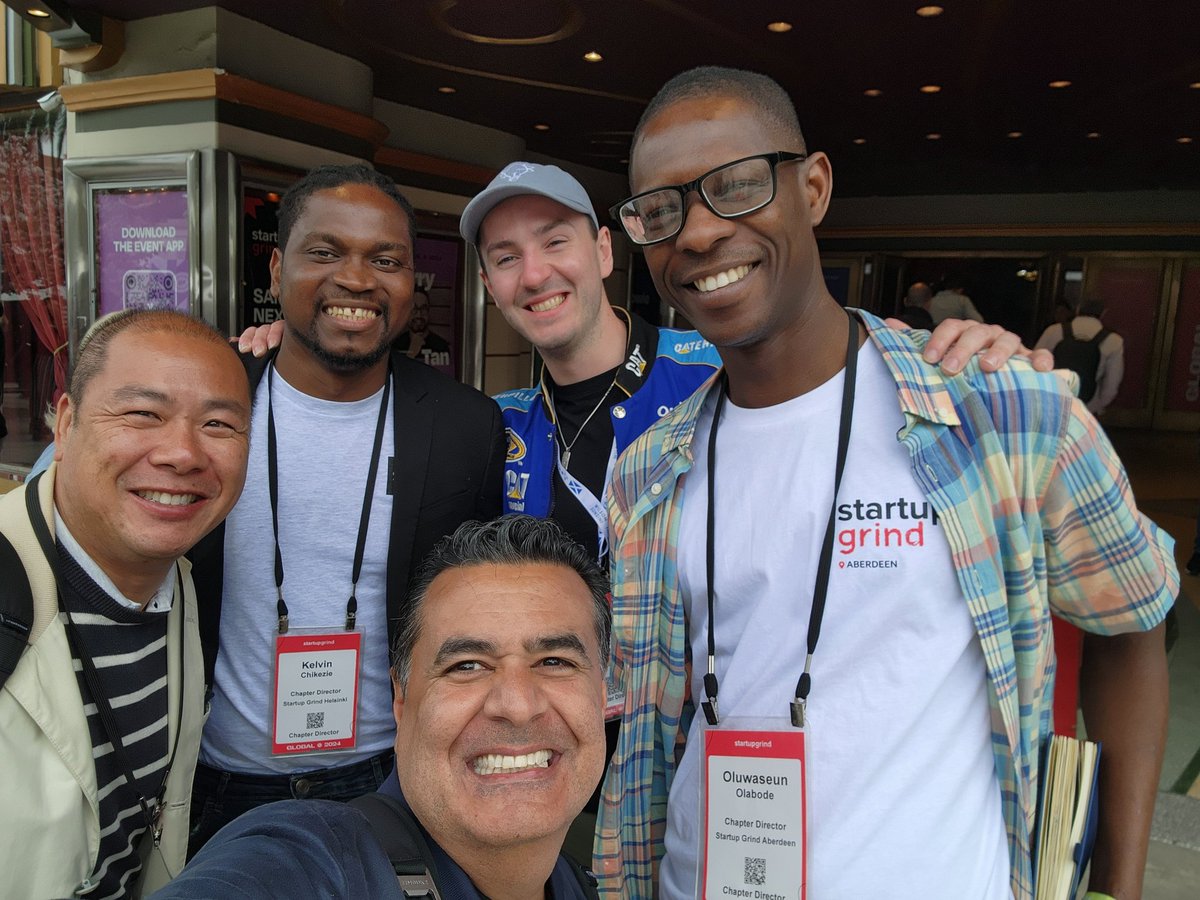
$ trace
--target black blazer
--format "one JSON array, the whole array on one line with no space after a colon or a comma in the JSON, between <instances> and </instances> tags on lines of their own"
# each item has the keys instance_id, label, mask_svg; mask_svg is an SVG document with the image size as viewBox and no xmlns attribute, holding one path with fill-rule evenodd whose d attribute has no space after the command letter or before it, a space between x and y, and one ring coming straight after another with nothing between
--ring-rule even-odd
<instances>
[{"instance_id":1,"label":"black blazer","mask_svg":"<svg viewBox=\"0 0 1200 900\"><path fill-rule=\"evenodd\" d=\"M499 407L486 396L403 354L392 353L395 481L387 567L387 607L389 642L393 639L398 612L405 595L410 573L439 539L467 520L488 520L500 514L506 442ZM198 605L207 683L211 689L217 653L223 582L224 523L189 551ZM273 354L259 359L245 353L243 358L254 394ZM270 541L263 535L263 555L268 564L272 553ZM262 598L274 614L274 598ZM315 493L313 503L323 502Z\"/></svg>"}]
</instances>

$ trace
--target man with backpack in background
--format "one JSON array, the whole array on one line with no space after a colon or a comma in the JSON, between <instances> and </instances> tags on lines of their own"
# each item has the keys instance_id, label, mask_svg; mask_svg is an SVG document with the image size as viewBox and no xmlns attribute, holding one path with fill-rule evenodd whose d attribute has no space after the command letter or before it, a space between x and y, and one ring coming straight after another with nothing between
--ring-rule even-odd
<instances>
[{"instance_id":1,"label":"man with backpack in background","mask_svg":"<svg viewBox=\"0 0 1200 900\"><path fill-rule=\"evenodd\" d=\"M1036 349L1049 349L1054 355L1056 367L1069 369L1079 374L1080 382L1078 396L1097 417L1101 416L1117 395L1124 372L1124 342L1120 335L1106 328L1101 321L1105 311L1104 301L1097 299L1088 299L1081 303L1076 317L1064 323L1049 326L1038 341Z\"/></svg>"}]
</instances>

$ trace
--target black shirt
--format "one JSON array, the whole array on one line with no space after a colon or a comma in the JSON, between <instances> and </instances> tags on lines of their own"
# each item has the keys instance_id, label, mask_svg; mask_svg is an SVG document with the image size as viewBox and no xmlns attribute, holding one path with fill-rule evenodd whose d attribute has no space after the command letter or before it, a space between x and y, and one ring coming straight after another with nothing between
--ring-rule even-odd
<instances>
[{"instance_id":1,"label":"black shirt","mask_svg":"<svg viewBox=\"0 0 1200 900\"><path fill-rule=\"evenodd\" d=\"M552 397L560 455L566 446L571 446L568 472L603 503L606 471L613 447L614 437L610 409L623 395L614 388L616 368L571 385L559 386L554 383L549 372L545 372L545 382ZM598 552L597 526L580 501L562 481L556 466L553 477L553 502L551 517L596 559Z\"/></svg>"}]
</instances>

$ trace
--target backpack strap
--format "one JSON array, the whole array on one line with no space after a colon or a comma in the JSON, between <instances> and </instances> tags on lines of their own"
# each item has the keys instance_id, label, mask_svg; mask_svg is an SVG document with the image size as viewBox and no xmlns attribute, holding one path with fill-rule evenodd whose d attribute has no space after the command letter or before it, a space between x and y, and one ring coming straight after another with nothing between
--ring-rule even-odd
<instances>
[{"instance_id":1,"label":"backpack strap","mask_svg":"<svg viewBox=\"0 0 1200 900\"><path fill-rule=\"evenodd\" d=\"M591 870L583 866L568 853L562 853L561 858L565 860L568 866L582 890L582 895L590 900L599 897L598 890L598 880Z\"/></svg>"},{"instance_id":2,"label":"backpack strap","mask_svg":"<svg viewBox=\"0 0 1200 900\"><path fill-rule=\"evenodd\" d=\"M1 688L15 669L28 643L34 616L32 592L23 562L12 544L4 535L0 533L0 686Z\"/></svg>"},{"instance_id":3,"label":"backpack strap","mask_svg":"<svg viewBox=\"0 0 1200 900\"><path fill-rule=\"evenodd\" d=\"M438 873L430 848L411 811L395 798L384 793L370 793L351 800L348 805L355 808L365 816L393 866L404 898L428 898L432 900L442 900L437 888ZM586 898L598 898L596 876L566 853L559 855L567 864Z\"/></svg>"},{"instance_id":4,"label":"backpack strap","mask_svg":"<svg viewBox=\"0 0 1200 900\"><path fill-rule=\"evenodd\" d=\"M411 812L395 798L381 793L369 793L349 801L349 805L355 808L365 816L393 866L403 898L428 898L432 900L442 900L437 888L438 874L432 852Z\"/></svg>"}]
</instances>

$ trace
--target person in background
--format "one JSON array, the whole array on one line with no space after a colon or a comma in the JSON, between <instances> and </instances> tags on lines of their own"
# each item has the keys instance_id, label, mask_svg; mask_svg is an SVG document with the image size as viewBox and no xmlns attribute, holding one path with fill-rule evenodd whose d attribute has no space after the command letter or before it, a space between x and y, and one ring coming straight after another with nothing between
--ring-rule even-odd
<instances>
[{"instance_id":1,"label":"person in background","mask_svg":"<svg viewBox=\"0 0 1200 900\"><path fill-rule=\"evenodd\" d=\"M1122 336L1106 328L1102 321L1106 309L1103 300L1090 298L1080 304L1077 316L1066 322L1049 325L1037 342L1037 349L1051 350L1059 367L1074 370L1080 377L1079 397L1097 417L1102 416L1118 394L1124 373L1124 342Z\"/></svg>"},{"instance_id":2,"label":"person in background","mask_svg":"<svg viewBox=\"0 0 1200 900\"><path fill-rule=\"evenodd\" d=\"M898 318L911 328L929 330L934 330L934 321L929 312L929 305L933 295L929 286L923 282L915 282L910 286L903 299L903 308Z\"/></svg>"},{"instance_id":3,"label":"person in background","mask_svg":"<svg viewBox=\"0 0 1200 900\"><path fill-rule=\"evenodd\" d=\"M935 324L939 324L948 317L983 322L983 318L965 291L965 287L962 281L955 277L944 279L941 289L930 300L928 310Z\"/></svg>"},{"instance_id":4,"label":"person in background","mask_svg":"<svg viewBox=\"0 0 1200 900\"><path fill-rule=\"evenodd\" d=\"M450 346L446 339L430 329L430 297L424 290L415 290L413 296L413 305L407 328L396 339L395 349L409 357L433 366L451 366Z\"/></svg>"}]
</instances>

